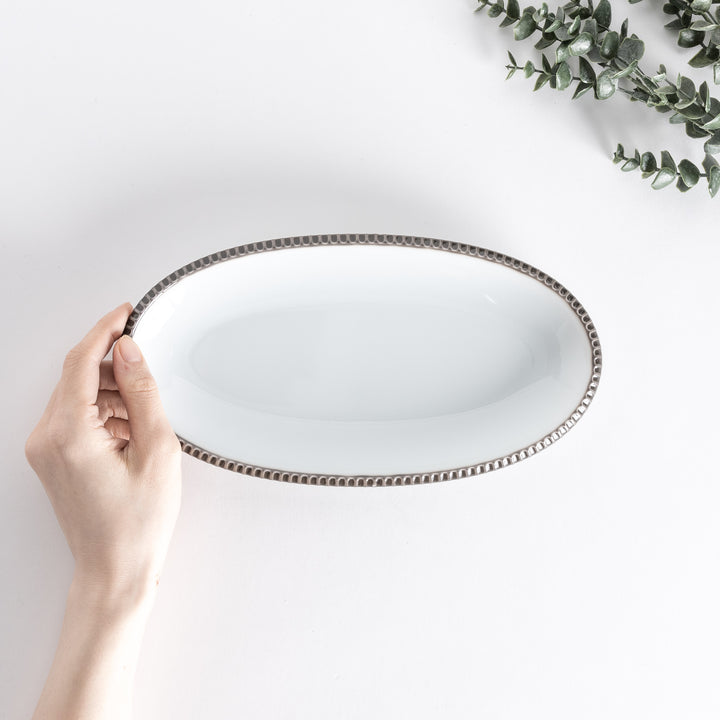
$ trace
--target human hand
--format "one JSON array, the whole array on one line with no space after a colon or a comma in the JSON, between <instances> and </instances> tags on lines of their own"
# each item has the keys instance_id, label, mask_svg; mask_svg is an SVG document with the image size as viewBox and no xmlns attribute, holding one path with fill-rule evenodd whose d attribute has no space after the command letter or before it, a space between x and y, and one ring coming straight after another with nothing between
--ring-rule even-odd
<instances>
[{"instance_id":1,"label":"human hand","mask_svg":"<svg viewBox=\"0 0 720 720\"><path fill-rule=\"evenodd\" d=\"M28 461L41 480L76 562L75 578L81 578L83 585L120 602L137 603L153 592L159 579L181 504L181 446L165 414L154 379L136 344L126 335L115 344L111 361L102 360L122 333L133 306L126 302L100 319L93 329L67 354L59 382L40 421L28 438L24 449ZM132 362L132 350L136 349L138 362Z\"/></svg>"}]
</instances>

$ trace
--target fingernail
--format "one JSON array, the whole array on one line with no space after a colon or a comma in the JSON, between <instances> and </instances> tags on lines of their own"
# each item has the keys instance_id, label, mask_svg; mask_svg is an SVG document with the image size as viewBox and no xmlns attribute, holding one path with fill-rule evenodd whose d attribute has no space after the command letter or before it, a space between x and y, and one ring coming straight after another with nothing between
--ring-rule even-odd
<instances>
[{"instance_id":1,"label":"fingernail","mask_svg":"<svg viewBox=\"0 0 720 720\"><path fill-rule=\"evenodd\" d=\"M119 352L121 356L126 362L131 363L141 362L142 356L139 348L129 335L123 335L119 343Z\"/></svg>"}]
</instances>

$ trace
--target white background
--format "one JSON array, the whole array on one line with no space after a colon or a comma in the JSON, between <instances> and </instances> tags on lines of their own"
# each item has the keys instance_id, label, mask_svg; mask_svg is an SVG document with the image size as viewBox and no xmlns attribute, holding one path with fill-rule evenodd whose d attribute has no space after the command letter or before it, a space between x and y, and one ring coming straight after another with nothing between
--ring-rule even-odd
<instances>
[{"instance_id":1,"label":"white background","mask_svg":"<svg viewBox=\"0 0 720 720\"><path fill-rule=\"evenodd\" d=\"M73 562L44 491L24 458L23 443L45 408L67 352L102 315L127 299L133 303L170 271L211 252L246 242L302 234L373 232L427 236L477 244L510 254L549 272L580 298L598 328L606 362L598 394L584 419L561 441L535 458L485 476L427 486L372 489L295 486L228 473L184 455L184 501L137 671L136 718L396 719L400 718L705 719L720 716L720 491L717 481L719 198L710 201L706 189L653 191L638 173L623 174L609 160L616 143L702 159L701 147L663 116L619 96L602 103L545 88L536 93L522 76L504 82L507 47L521 60L536 56L531 41L516 43L469 0L210 2L28 2L3 4L0 28L0 280L5 311L0 364L4 413L0 494L0 718L25 718L31 715L54 654ZM655 2L632 5L615 0L615 27L625 16L649 45L643 67L653 72L658 61L701 80L707 73L689 69Z\"/></svg>"}]
</instances>

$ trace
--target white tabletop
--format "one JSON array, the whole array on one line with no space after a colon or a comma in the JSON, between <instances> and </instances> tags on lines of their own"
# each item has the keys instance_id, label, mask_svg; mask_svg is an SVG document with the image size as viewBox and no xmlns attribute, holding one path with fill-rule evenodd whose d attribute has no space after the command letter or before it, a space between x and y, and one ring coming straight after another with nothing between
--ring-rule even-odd
<instances>
[{"instance_id":1,"label":"white tabletop","mask_svg":"<svg viewBox=\"0 0 720 720\"><path fill-rule=\"evenodd\" d=\"M618 96L605 102L544 88L536 93L522 75L505 82L506 48L520 60L537 57L531 41L517 43L469 0L210 2L37 2L5 4L0 32L0 244L4 253L0 279L6 312L1 365L5 413L0 511L0 618L0 718L30 717L54 654L73 562L44 491L23 456L23 443L44 410L68 349L105 313L125 301L136 302L168 272L214 251L252 241L304 234L371 232L435 237L493 248L543 269L578 295L597 326L604 353L603 378L587 415L568 436L538 456L488 475L419 487L333 488L299 486L233 474L184 455L184 501L137 671L136 718L438 719L716 718L720 712L719 502L717 462L719 198L710 201L706 188L653 191L638 173L623 173L609 161L616 144L702 160L701 146L660 114ZM692 52L677 47L657 4L615 1L615 14L648 42L644 66L654 72L659 61L698 80L710 75L686 66Z\"/></svg>"}]
</instances>

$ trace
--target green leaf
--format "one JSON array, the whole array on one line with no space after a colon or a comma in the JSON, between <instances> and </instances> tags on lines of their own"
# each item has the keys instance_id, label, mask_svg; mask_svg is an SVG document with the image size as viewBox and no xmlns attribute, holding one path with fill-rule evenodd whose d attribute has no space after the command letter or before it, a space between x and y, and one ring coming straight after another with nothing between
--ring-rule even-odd
<instances>
[{"instance_id":1,"label":"green leaf","mask_svg":"<svg viewBox=\"0 0 720 720\"><path fill-rule=\"evenodd\" d=\"M503 11L503 7L498 4L492 4L488 9L487 13L489 17L494 18L498 17Z\"/></svg>"},{"instance_id":2,"label":"green leaf","mask_svg":"<svg viewBox=\"0 0 720 720\"><path fill-rule=\"evenodd\" d=\"M509 66L505 66L510 69L509 70L507 75L505 79L508 80L513 77L517 69L517 68Z\"/></svg>"},{"instance_id":3,"label":"green leaf","mask_svg":"<svg viewBox=\"0 0 720 720\"><path fill-rule=\"evenodd\" d=\"M593 83L586 83L581 81L578 84L574 93L572 97L573 100L579 98L593 87Z\"/></svg>"},{"instance_id":4,"label":"green leaf","mask_svg":"<svg viewBox=\"0 0 720 720\"><path fill-rule=\"evenodd\" d=\"M533 75L535 71L535 66L529 59L525 65L523 69L524 74L525 78L529 78Z\"/></svg>"},{"instance_id":5,"label":"green leaf","mask_svg":"<svg viewBox=\"0 0 720 720\"><path fill-rule=\"evenodd\" d=\"M591 19L586 20L583 26L583 32L590 34L592 39L593 44L597 41L598 31L597 21L593 18L589 18Z\"/></svg>"},{"instance_id":6,"label":"green leaf","mask_svg":"<svg viewBox=\"0 0 720 720\"><path fill-rule=\"evenodd\" d=\"M506 16L501 22L499 25L500 28L504 28L514 24L517 20L506 15Z\"/></svg>"},{"instance_id":7,"label":"green leaf","mask_svg":"<svg viewBox=\"0 0 720 720\"><path fill-rule=\"evenodd\" d=\"M611 10L611 6L609 0L600 0L593 14L593 18L597 21L598 25L604 28L610 28L611 20L612 15Z\"/></svg>"},{"instance_id":8,"label":"green leaf","mask_svg":"<svg viewBox=\"0 0 720 720\"><path fill-rule=\"evenodd\" d=\"M692 0L691 7L696 13L700 13L705 12L709 10L713 0Z\"/></svg>"},{"instance_id":9,"label":"green leaf","mask_svg":"<svg viewBox=\"0 0 720 720\"><path fill-rule=\"evenodd\" d=\"M717 23L711 23L704 20L700 20L692 23L689 27L690 30L707 32L708 31L714 30L719 27Z\"/></svg>"},{"instance_id":10,"label":"green leaf","mask_svg":"<svg viewBox=\"0 0 720 720\"><path fill-rule=\"evenodd\" d=\"M634 170L638 168L640 164L635 158L631 158L626 161L621 167L621 171L628 172Z\"/></svg>"},{"instance_id":11,"label":"green leaf","mask_svg":"<svg viewBox=\"0 0 720 720\"><path fill-rule=\"evenodd\" d=\"M702 125L702 128L706 130L716 130L720 129L720 115L717 115L710 121Z\"/></svg>"},{"instance_id":12,"label":"green leaf","mask_svg":"<svg viewBox=\"0 0 720 720\"><path fill-rule=\"evenodd\" d=\"M651 185L652 188L658 190L663 188L672 183L675 179L676 175L675 171L665 168L661 168L657 174Z\"/></svg>"},{"instance_id":13,"label":"green leaf","mask_svg":"<svg viewBox=\"0 0 720 720\"><path fill-rule=\"evenodd\" d=\"M647 172L651 173L656 171L658 168L656 159L653 153L649 152L644 152L641 158L640 167L643 172Z\"/></svg>"},{"instance_id":14,"label":"green leaf","mask_svg":"<svg viewBox=\"0 0 720 720\"><path fill-rule=\"evenodd\" d=\"M610 97L615 93L617 86L617 80L613 79L613 70L606 69L598 75L595 88L595 92L597 99L606 99Z\"/></svg>"},{"instance_id":15,"label":"green leaf","mask_svg":"<svg viewBox=\"0 0 720 720\"><path fill-rule=\"evenodd\" d=\"M606 59L611 59L616 56L620 42L618 33L614 31L610 31L605 36L600 51L601 56Z\"/></svg>"},{"instance_id":16,"label":"green leaf","mask_svg":"<svg viewBox=\"0 0 720 720\"><path fill-rule=\"evenodd\" d=\"M694 99L696 94L696 88L694 83L691 79L681 75L678 76L677 87L679 92L686 97Z\"/></svg>"},{"instance_id":17,"label":"green leaf","mask_svg":"<svg viewBox=\"0 0 720 720\"><path fill-rule=\"evenodd\" d=\"M522 40L530 36L537 28L537 24L531 14L526 11L523 15L518 24L514 30L514 38L518 41Z\"/></svg>"},{"instance_id":18,"label":"green leaf","mask_svg":"<svg viewBox=\"0 0 720 720\"><path fill-rule=\"evenodd\" d=\"M561 43L556 49L556 62L559 63L564 61L570 57L569 47L569 43Z\"/></svg>"},{"instance_id":19,"label":"green leaf","mask_svg":"<svg viewBox=\"0 0 720 720\"><path fill-rule=\"evenodd\" d=\"M685 28L687 29L681 29L678 35L678 40L677 44L681 47L686 48L690 48L701 44L704 38L704 33L700 31Z\"/></svg>"},{"instance_id":20,"label":"green leaf","mask_svg":"<svg viewBox=\"0 0 720 720\"><path fill-rule=\"evenodd\" d=\"M707 48L703 48L687 62L691 67L700 68L713 64L714 60L712 58L709 54Z\"/></svg>"},{"instance_id":21,"label":"green leaf","mask_svg":"<svg viewBox=\"0 0 720 720\"><path fill-rule=\"evenodd\" d=\"M695 186L699 180L700 176L700 170L690 161L686 159L683 159L678 166L679 173L685 185L689 188L691 188Z\"/></svg>"},{"instance_id":22,"label":"green leaf","mask_svg":"<svg viewBox=\"0 0 720 720\"><path fill-rule=\"evenodd\" d=\"M509 50L507 53L510 61L513 66L518 66L518 64L515 58L511 52Z\"/></svg>"},{"instance_id":23,"label":"green leaf","mask_svg":"<svg viewBox=\"0 0 720 720\"><path fill-rule=\"evenodd\" d=\"M639 61L642 57L645 49L643 41L642 41L637 38L626 38L623 39L617 52L617 57L628 63L635 61Z\"/></svg>"},{"instance_id":24,"label":"green leaf","mask_svg":"<svg viewBox=\"0 0 720 720\"><path fill-rule=\"evenodd\" d=\"M619 162L626 159L624 153L624 148L622 144L618 143L618 144L613 157L613 162L617 164Z\"/></svg>"},{"instance_id":25,"label":"green leaf","mask_svg":"<svg viewBox=\"0 0 720 720\"><path fill-rule=\"evenodd\" d=\"M696 104L692 104L688 106L681 108L677 107L679 113L691 120L698 120L702 118L707 114L704 109L704 108ZM708 130L716 128L703 128Z\"/></svg>"},{"instance_id":26,"label":"green leaf","mask_svg":"<svg viewBox=\"0 0 720 720\"><path fill-rule=\"evenodd\" d=\"M543 72L538 75L538 78L535 84L533 91L536 91L541 88L549 81L552 76L548 74Z\"/></svg>"},{"instance_id":27,"label":"green leaf","mask_svg":"<svg viewBox=\"0 0 720 720\"><path fill-rule=\"evenodd\" d=\"M615 72L612 76L616 79L620 79L625 77L629 75L635 71L638 66L638 62L635 60L626 67L621 70Z\"/></svg>"},{"instance_id":28,"label":"green leaf","mask_svg":"<svg viewBox=\"0 0 720 720\"><path fill-rule=\"evenodd\" d=\"M547 57L543 54L542 57L542 63L544 72L551 74L552 72L552 67Z\"/></svg>"},{"instance_id":29,"label":"green leaf","mask_svg":"<svg viewBox=\"0 0 720 720\"><path fill-rule=\"evenodd\" d=\"M621 40L626 38L627 37L628 27L628 19L626 18L623 22L621 26L620 35Z\"/></svg>"},{"instance_id":30,"label":"green leaf","mask_svg":"<svg viewBox=\"0 0 720 720\"><path fill-rule=\"evenodd\" d=\"M558 67L556 74L557 89L562 91L568 87L572 80L572 73L569 66L566 62L561 62Z\"/></svg>"},{"instance_id":31,"label":"green leaf","mask_svg":"<svg viewBox=\"0 0 720 720\"><path fill-rule=\"evenodd\" d=\"M677 169L676 165L671 155L668 151L661 151L661 168L668 169L675 173Z\"/></svg>"},{"instance_id":32,"label":"green leaf","mask_svg":"<svg viewBox=\"0 0 720 720\"><path fill-rule=\"evenodd\" d=\"M698 128L692 121L688 120L685 124L686 134L690 137L696 139L707 137L711 133Z\"/></svg>"},{"instance_id":33,"label":"green leaf","mask_svg":"<svg viewBox=\"0 0 720 720\"><path fill-rule=\"evenodd\" d=\"M591 34L587 32L583 32L570 42L569 49L571 55L578 56L585 54L593 47L593 38Z\"/></svg>"},{"instance_id":34,"label":"green leaf","mask_svg":"<svg viewBox=\"0 0 720 720\"><path fill-rule=\"evenodd\" d=\"M682 177L678 177L676 186L679 191L685 193L683 192L687 192L690 188L684 181Z\"/></svg>"},{"instance_id":35,"label":"green leaf","mask_svg":"<svg viewBox=\"0 0 720 720\"><path fill-rule=\"evenodd\" d=\"M508 0L507 7L507 13L508 17L516 20L520 18L520 9L519 5L518 0Z\"/></svg>"},{"instance_id":36,"label":"green leaf","mask_svg":"<svg viewBox=\"0 0 720 720\"><path fill-rule=\"evenodd\" d=\"M567 29L569 37L574 37L579 32L581 23L581 19L579 15L574 18L573 22L569 25Z\"/></svg>"},{"instance_id":37,"label":"green leaf","mask_svg":"<svg viewBox=\"0 0 720 720\"><path fill-rule=\"evenodd\" d=\"M713 75L714 83L716 84L720 84L720 61L719 63L715 63L713 66Z\"/></svg>"},{"instance_id":38,"label":"green leaf","mask_svg":"<svg viewBox=\"0 0 720 720\"><path fill-rule=\"evenodd\" d=\"M709 93L709 87L706 81L703 81L700 86L698 92L706 112L710 112L710 105L711 97Z\"/></svg>"},{"instance_id":39,"label":"green leaf","mask_svg":"<svg viewBox=\"0 0 720 720\"><path fill-rule=\"evenodd\" d=\"M720 153L720 131L716 131L704 144L704 151L707 153L712 155Z\"/></svg>"},{"instance_id":40,"label":"green leaf","mask_svg":"<svg viewBox=\"0 0 720 720\"><path fill-rule=\"evenodd\" d=\"M593 85L596 79L596 74L590 62L585 57L579 57L579 76L582 83Z\"/></svg>"},{"instance_id":41,"label":"green leaf","mask_svg":"<svg viewBox=\"0 0 720 720\"><path fill-rule=\"evenodd\" d=\"M709 155L706 155L702 163L706 173L708 184L709 194L714 198L720 189L720 167L715 159Z\"/></svg>"}]
</instances>

